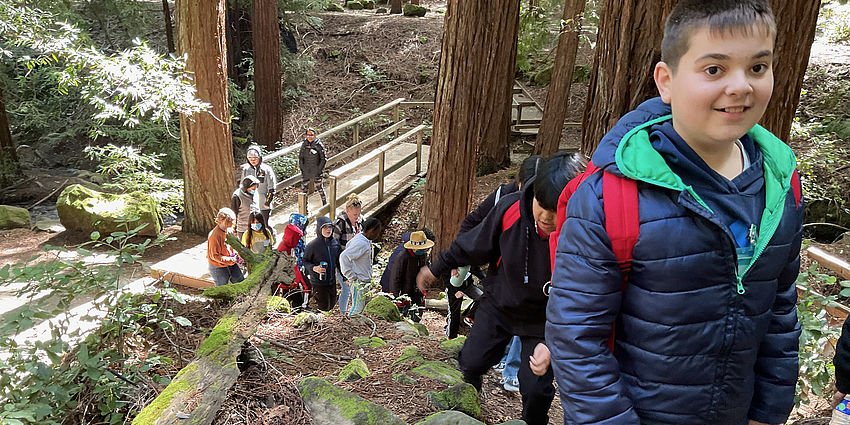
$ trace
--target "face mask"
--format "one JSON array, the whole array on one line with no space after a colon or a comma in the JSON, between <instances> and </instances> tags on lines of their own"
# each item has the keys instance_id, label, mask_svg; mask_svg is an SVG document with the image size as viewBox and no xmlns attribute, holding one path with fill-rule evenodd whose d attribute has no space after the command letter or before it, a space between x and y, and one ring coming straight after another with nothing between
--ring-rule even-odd
<instances>
[{"instance_id":1,"label":"face mask","mask_svg":"<svg viewBox=\"0 0 850 425\"><path fill-rule=\"evenodd\" d=\"M256 190L249 190L247 193L251 195L255 194Z\"/></svg>"},{"instance_id":2,"label":"face mask","mask_svg":"<svg viewBox=\"0 0 850 425\"><path fill-rule=\"evenodd\" d=\"M262 229L262 224L260 223L253 223L249 226L255 231L260 231L261 227Z\"/></svg>"},{"instance_id":3,"label":"face mask","mask_svg":"<svg viewBox=\"0 0 850 425\"><path fill-rule=\"evenodd\" d=\"M427 252L427 250L421 249L420 250L416 250L415 249L414 254L418 256L422 256L426 254Z\"/></svg>"}]
</instances>

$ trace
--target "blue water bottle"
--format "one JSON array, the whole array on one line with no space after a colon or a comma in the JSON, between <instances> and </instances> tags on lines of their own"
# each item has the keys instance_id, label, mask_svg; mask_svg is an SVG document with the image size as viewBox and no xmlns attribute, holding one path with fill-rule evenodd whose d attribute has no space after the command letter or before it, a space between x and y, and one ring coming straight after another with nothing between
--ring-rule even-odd
<instances>
[{"instance_id":1,"label":"blue water bottle","mask_svg":"<svg viewBox=\"0 0 850 425\"><path fill-rule=\"evenodd\" d=\"M327 269L328 263L323 261L321 262L320 263L320 267L324 270L326 271ZM326 280L325 279L325 272L321 272L320 274L319 272L319 279L322 281Z\"/></svg>"}]
</instances>

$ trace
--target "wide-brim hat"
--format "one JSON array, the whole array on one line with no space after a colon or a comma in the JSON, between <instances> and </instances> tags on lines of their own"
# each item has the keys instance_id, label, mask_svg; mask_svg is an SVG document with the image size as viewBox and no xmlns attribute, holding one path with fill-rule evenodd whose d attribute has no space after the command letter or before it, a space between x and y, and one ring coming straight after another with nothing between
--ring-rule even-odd
<instances>
[{"instance_id":1,"label":"wide-brim hat","mask_svg":"<svg viewBox=\"0 0 850 425\"><path fill-rule=\"evenodd\" d=\"M428 239L423 231L416 231L411 233L409 241L404 244L404 248L414 250L426 249L430 248L434 246L434 242Z\"/></svg>"}]
</instances>

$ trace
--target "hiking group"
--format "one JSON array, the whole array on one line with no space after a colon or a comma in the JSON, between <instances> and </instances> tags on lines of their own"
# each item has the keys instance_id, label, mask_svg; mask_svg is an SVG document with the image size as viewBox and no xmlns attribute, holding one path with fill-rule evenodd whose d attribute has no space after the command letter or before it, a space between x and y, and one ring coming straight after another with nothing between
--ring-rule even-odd
<instances>
[{"instance_id":1,"label":"hiking group","mask_svg":"<svg viewBox=\"0 0 850 425\"><path fill-rule=\"evenodd\" d=\"M409 301L401 310L415 321L423 297L437 280L446 288L449 306L446 330L448 338L457 336L464 295L477 300L474 321L458 359L464 380L481 390L484 376L493 366L518 366L515 379L502 379L506 389L517 386L522 396L522 417L529 425L546 424L557 381L565 424L784 424L794 405L800 326L797 319L795 281L799 271L803 213L802 194L793 151L759 124L773 92L776 25L768 0L680 0L665 22L661 61L651 70L660 95L624 115L602 139L588 164L577 154L558 153L549 158L531 157L522 163L516 183L501 186L467 216L453 242L429 264L427 252L435 239L424 230L410 233L388 264L384 290ZM350 220L322 237L338 237L340 246L356 244L358 231ZM352 282L351 291L371 277L364 268L343 266L343 279ZM366 242L357 243L350 256L365 256ZM850 359L850 343L843 341L837 354ZM848 391L850 376L838 381ZM471 278L477 275L483 290Z\"/></svg>"}]
</instances>

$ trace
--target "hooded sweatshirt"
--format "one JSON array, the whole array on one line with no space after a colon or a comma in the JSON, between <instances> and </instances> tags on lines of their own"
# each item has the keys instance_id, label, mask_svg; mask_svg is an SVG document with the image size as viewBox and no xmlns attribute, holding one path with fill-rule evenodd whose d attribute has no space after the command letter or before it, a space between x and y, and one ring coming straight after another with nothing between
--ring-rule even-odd
<instances>
[{"instance_id":1,"label":"hooded sweatshirt","mask_svg":"<svg viewBox=\"0 0 850 425\"><path fill-rule=\"evenodd\" d=\"M339 257L342 249L338 241L332 235L326 239L322 234L321 229L325 224L332 224L329 218L323 216L317 218L317 237L309 243L307 245L303 259L303 264L307 271L311 284L315 286L332 286L336 285L336 274L339 269ZM327 263L326 271L322 277L312 269L314 266L318 266L323 262Z\"/></svg>"},{"instance_id":2,"label":"hooded sweatshirt","mask_svg":"<svg viewBox=\"0 0 850 425\"><path fill-rule=\"evenodd\" d=\"M326 162L326 155L324 146L318 138L315 138L312 143L305 139L302 143L299 153L299 165L302 175L302 180L308 180L320 177L324 169Z\"/></svg>"},{"instance_id":3,"label":"hooded sweatshirt","mask_svg":"<svg viewBox=\"0 0 850 425\"><path fill-rule=\"evenodd\" d=\"M267 210L271 208L271 200L276 190L277 181L276 176L271 166L263 162L261 151L258 146L251 146L248 150L248 154L255 154L259 159L257 166L253 166L249 163L246 163L241 166L241 174L240 181L249 176L253 176L258 179L259 185L254 195L254 204L263 210ZM265 207L268 203L269 207Z\"/></svg>"},{"instance_id":4,"label":"hooded sweatshirt","mask_svg":"<svg viewBox=\"0 0 850 425\"><path fill-rule=\"evenodd\" d=\"M760 126L752 128L743 143L755 167L761 161L762 177L741 174L730 182L716 179L682 146L670 125L670 107L656 97L624 116L602 140L592 159L599 169L637 181L640 231L631 259L631 271L625 286L606 231L601 172L587 177L570 198L557 246L547 313L546 339L565 412L565 423L650 424L713 424L746 425L749 420L773 424L784 423L794 405L799 327L797 320L795 280L798 273L803 209L790 187L796 163L792 150ZM739 265L738 243L729 223L754 220L759 228L750 259ZM614 352L605 346L613 330ZM759 195L748 192L761 186Z\"/></svg>"},{"instance_id":5,"label":"hooded sweatshirt","mask_svg":"<svg viewBox=\"0 0 850 425\"><path fill-rule=\"evenodd\" d=\"M548 299L544 292L544 286L550 279L548 239L539 235L533 218L532 209L534 180L532 178L520 191L503 196L482 222L470 230L458 235L448 250L440 253L438 259L430 268L435 277L446 275L452 269L464 265L496 264L483 282L484 291L479 308L493 308L512 327L507 331L514 335L542 338L546 317L545 309ZM520 217L503 231L503 218L511 207L519 209Z\"/></svg>"}]
</instances>

